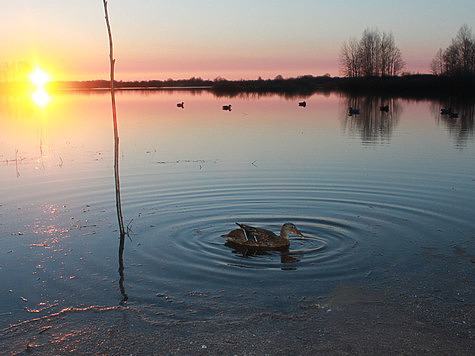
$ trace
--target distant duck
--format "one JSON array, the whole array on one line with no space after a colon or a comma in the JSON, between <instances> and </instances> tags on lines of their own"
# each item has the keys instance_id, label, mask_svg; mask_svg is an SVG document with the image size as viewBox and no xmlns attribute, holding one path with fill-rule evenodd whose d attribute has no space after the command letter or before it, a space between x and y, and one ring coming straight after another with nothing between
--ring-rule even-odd
<instances>
[{"instance_id":1,"label":"distant duck","mask_svg":"<svg viewBox=\"0 0 475 356\"><path fill-rule=\"evenodd\" d=\"M389 105L384 105L386 106L380 106L380 111L387 112L389 112Z\"/></svg>"},{"instance_id":2,"label":"distant duck","mask_svg":"<svg viewBox=\"0 0 475 356\"><path fill-rule=\"evenodd\" d=\"M177 103L177 107L182 108L184 108L184 102L180 102L182 103Z\"/></svg>"},{"instance_id":3,"label":"distant duck","mask_svg":"<svg viewBox=\"0 0 475 356\"><path fill-rule=\"evenodd\" d=\"M302 107L306 107L306 101L301 101L303 102L299 102L298 105Z\"/></svg>"},{"instance_id":4,"label":"distant duck","mask_svg":"<svg viewBox=\"0 0 475 356\"><path fill-rule=\"evenodd\" d=\"M233 110L232 109L232 105L230 104L228 105L226 105L222 106L222 110L229 111Z\"/></svg>"},{"instance_id":5,"label":"distant duck","mask_svg":"<svg viewBox=\"0 0 475 356\"><path fill-rule=\"evenodd\" d=\"M452 109L450 108L442 108L441 110L441 114L444 115L450 115L452 113Z\"/></svg>"},{"instance_id":6,"label":"distant duck","mask_svg":"<svg viewBox=\"0 0 475 356\"><path fill-rule=\"evenodd\" d=\"M360 109L356 109L351 107L349 107L349 114L350 116L355 115L359 115L360 113Z\"/></svg>"},{"instance_id":7,"label":"distant duck","mask_svg":"<svg viewBox=\"0 0 475 356\"><path fill-rule=\"evenodd\" d=\"M280 248L289 246L290 243L289 238L289 234L293 234L304 237L299 231L293 223L287 223L283 224L280 231L280 235L277 235L271 231L238 223L235 223L241 228L233 230L227 234L221 236L227 238L227 242L242 246L254 248Z\"/></svg>"}]
</instances>

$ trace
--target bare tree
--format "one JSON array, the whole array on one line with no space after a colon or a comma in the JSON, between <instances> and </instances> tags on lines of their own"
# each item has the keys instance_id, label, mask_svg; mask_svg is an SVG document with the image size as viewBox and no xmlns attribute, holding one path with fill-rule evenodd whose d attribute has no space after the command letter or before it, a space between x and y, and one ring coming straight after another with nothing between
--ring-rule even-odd
<instances>
[{"instance_id":1,"label":"bare tree","mask_svg":"<svg viewBox=\"0 0 475 356\"><path fill-rule=\"evenodd\" d=\"M443 58L444 68L444 73L456 73L459 66L458 61L458 51L457 47L453 44L447 48L444 52Z\"/></svg>"},{"instance_id":2,"label":"bare tree","mask_svg":"<svg viewBox=\"0 0 475 356\"><path fill-rule=\"evenodd\" d=\"M402 57L401 51L397 47L393 47L390 53L390 57L389 61L390 65L388 74L394 76L399 75L406 64Z\"/></svg>"},{"instance_id":3,"label":"bare tree","mask_svg":"<svg viewBox=\"0 0 475 356\"><path fill-rule=\"evenodd\" d=\"M470 27L467 25L463 25L459 30L456 36L452 41L449 47L443 51L439 49L432 61L431 66L432 72L435 74L446 74L450 75L455 74L462 74L475 73L475 38Z\"/></svg>"},{"instance_id":4,"label":"bare tree","mask_svg":"<svg viewBox=\"0 0 475 356\"><path fill-rule=\"evenodd\" d=\"M358 77L359 75L360 64L359 51L359 45L356 39L352 38L348 42L344 42L344 43L341 49L339 60L340 68L343 74L348 77Z\"/></svg>"},{"instance_id":5,"label":"bare tree","mask_svg":"<svg viewBox=\"0 0 475 356\"><path fill-rule=\"evenodd\" d=\"M363 33L362 38L358 41L352 38L348 42L344 42L340 52L339 61L341 72L348 77L373 76L398 75L405 65L401 52L396 45L392 33L381 33L377 30L366 29Z\"/></svg>"},{"instance_id":6,"label":"bare tree","mask_svg":"<svg viewBox=\"0 0 475 356\"><path fill-rule=\"evenodd\" d=\"M440 47L436 54L431 63L431 68L432 74L436 75L440 75L443 73L444 69L444 64L443 51Z\"/></svg>"},{"instance_id":7,"label":"bare tree","mask_svg":"<svg viewBox=\"0 0 475 356\"><path fill-rule=\"evenodd\" d=\"M458 51L459 61L459 68L462 72L467 73L475 71L475 38L472 33L471 29L465 23L459 30L455 38L452 42L452 46L456 47Z\"/></svg>"},{"instance_id":8,"label":"bare tree","mask_svg":"<svg viewBox=\"0 0 475 356\"><path fill-rule=\"evenodd\" d=\"M359 55L361 59L361 71L362 75L366 76L370 76L377 75L379 71L380 47L381 42L381 38L378 31L374 30L366 29L363 33L362 37L360 41L359 51Z\"/></svg>"}]
</instances>

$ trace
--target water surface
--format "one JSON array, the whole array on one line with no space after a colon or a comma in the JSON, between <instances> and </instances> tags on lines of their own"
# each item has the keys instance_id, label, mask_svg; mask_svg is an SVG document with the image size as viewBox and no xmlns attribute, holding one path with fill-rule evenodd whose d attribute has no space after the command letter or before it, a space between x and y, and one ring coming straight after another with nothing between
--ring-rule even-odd
<instances>
[{"instance_id":1,"label":"water surface","mask_svg":"<svg viewBox=\"0 0 475 356\"><path fill-rule=\"evenodd\" d=\"M68 307L113 306L123 302L137 308L153 320L202 320L212 318L228 320L259 312L293 312L306 301L324 296L341 283L352 282L377 286L389 292L427 293L447 302L458 300L473 304L475 179L473 123L473 103L458 105L459 119L440 115L440 109L449 103L372 98L349 98L335 94L288 98L273 95L217 97L207 91L124 91L117 94L121 160L122 211L130 232L124 251L124 291L119 289L118 256L119 236L115 211L113 168L113 140L110 97L107 92L50 94L50 102L35 106L29 96L0 96L0 286L0 327L47 315ZM226 246L221 235L234 229L237 221L278 231L283 222L294 222L306 237L292 237L289 251L238 251ZM348 116L348 106L360 108L361 115ZM379 111L382 104L390 104L389 112ZM222 105L232 104L232 111L222 111ZM297 104L306 99L305 109ZM184 101L184 109L175 104Z\"/></svg>"}]
</instances>

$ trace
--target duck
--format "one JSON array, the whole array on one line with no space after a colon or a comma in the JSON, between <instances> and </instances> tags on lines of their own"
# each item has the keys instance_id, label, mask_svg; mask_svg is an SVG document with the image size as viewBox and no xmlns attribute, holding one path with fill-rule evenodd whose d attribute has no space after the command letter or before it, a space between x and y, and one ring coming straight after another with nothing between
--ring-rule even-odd
<instances>
[{"instance_id":1,"label":"duck","mask_svg":"<svg viewBox=\"0 0 475 356\"><path fill-rule=\"evenodd\" d=\"M222 109L226 111L231 111L232 109L232 105L230 104L228 105L224 105L223 104Z\"/></svg>"},{"instance_id":2,"label":"duck","mask_svg":"<svg viewBox=\"0 0 475 356\"><path fill-rule=\"evenodd\" d=\"M177 107L182 108L184 108L184 102L180 102L182 103L177 103Z\"/></svg>"},{"instance_id":3,"label":"duck","mask_svg":"<svg viewBox=\"0 0 475 356\"><path fill-rule=\"evenodd\" d=\"M298 105L302 107L306 107L306 101L302 101L301 103L300 101Z\"/></svg>"},{"instance_id":4,"label":"duck","mask_svg":"<svg viewBox=\"0 0 475 356\"><path fill-rule=\"evenodd\" d=\"M241 228L233 230L227 234L221 236L226 238L228 243L231 243L236 245L254 248L279 248L286 247L290 245L289 235L294 234L303 237L304 236L293 223L284 223L281 228L280 235L276 235L274 232L261 228L251 226L239 223L235 223Z\"/></svg>"},{"instance_id":5,"label":"duck","mask_svg":"<svg viewBox=\"0 0 475 356\"><path fill-rule=\"evenodd\" d=\"M359 115L360 113L360 109L349 107L349 116L355 115Z\"/></svg>"},{"instance_id":6,"label":"duck","mask_svg":"<svg viewBox=\"0 0 475 356\"><path fill-rule=\"evenodd\" d=\"M380 106L380 111L385 112L389 112L389 105L384 105L386 106Z\"/></svg>"}]
</instances>

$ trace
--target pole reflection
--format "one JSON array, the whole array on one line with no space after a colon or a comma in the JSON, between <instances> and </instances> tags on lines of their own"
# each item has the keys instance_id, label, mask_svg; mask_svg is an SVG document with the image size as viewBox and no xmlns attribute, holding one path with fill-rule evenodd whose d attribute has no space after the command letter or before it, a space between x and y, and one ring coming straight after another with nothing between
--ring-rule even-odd
<instances>
[{"instance_id":1,"label":"pole reflection","mask_svg":"<svg viewBox=\"0 0 475 356\"><path fill-rule=\"evenodd\" d=\"M123 258L125 243L125 234L121 234L120 238L119 247L119 279L119 289L121 293L123 298L119 304L124 305L128 299L128 296L125 290L124 281L125 281L124 270L124 263Z\"/></svg>"}]
</instances>

